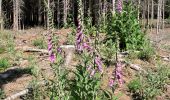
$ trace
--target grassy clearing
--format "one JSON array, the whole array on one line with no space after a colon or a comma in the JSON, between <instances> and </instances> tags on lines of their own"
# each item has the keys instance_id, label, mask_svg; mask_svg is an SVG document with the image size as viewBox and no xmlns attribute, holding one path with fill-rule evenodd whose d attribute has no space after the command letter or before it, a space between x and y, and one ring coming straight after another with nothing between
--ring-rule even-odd
<instances>
[{"instance_id":1,"label":"grassy clearing","mask_svg":"<svg viewBox=\"0 0 170 100\"><path fill-rule=\"evenodd\" d=\"M3 70L9 67L10 65L9 61L7 60L9 59L3 58L1 59L0 60L0 70Z\"/></svg>"},{"instance_id":2,"label":"grassy clearing","mask_svg":"<svg viewBox=\"0 0 170 100\"><path fill-rule=\"evenodd\" d=\"M47 45L44 38L37 38L39 39L33 40L32 45L33 45L39 48L40 49L46 49L47 47Z\"/></svg>"},{"instance_id":3,"label":"grassy clearing","mask_svg":"<svg viewBox=\"0 0 170 100\"><path fill-rule=\"evenodd\" d=\"M170 74L170 69L167 67L169 66L159 65L156 69L155 71L151 70L148 70L148 73L145 75L139 75L138 78L134 79L133 80L129 82L127 86L128 86L129 90L132 94L132 98L133 96L135 100L140 99L144 100L142 99L151 100L156 98L154 97L161 95L163 93L164 93L165 88L166 84L170 84L168 82Z\"/></svg>"}]
</instances>

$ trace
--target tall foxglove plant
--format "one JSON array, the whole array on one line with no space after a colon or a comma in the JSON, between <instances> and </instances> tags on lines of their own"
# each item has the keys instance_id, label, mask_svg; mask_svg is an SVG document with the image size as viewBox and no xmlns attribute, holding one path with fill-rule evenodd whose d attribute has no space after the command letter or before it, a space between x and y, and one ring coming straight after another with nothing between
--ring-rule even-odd
<instances>
[{"instance_id":1,"label":"tall foxglove plant","mask_svg":"<svg viewBox=\"0 0 170 100\"><path fill-rule=\"evenodd\" d=\"M116 58L115 71L113 73L114 78L111 77L109 80L109 86L112 87L113 87L115 81L117 80L120 86L123 84L122 73L122 65L120 61L118 59L119 43L119 41L117 31L116 34ZM118 0L117 3L117 11L118 13L122 13L123 8L122 4L123 6L123 1L122 0Z\"/></svg>"},{"instance_id":2,"label":"tall foxglove plant","mask_svg":"<svg viewBox=\"0 0 170 100\"><path fill-rule=\"evenodd\" d=\"M123 8L122 9L122 5L123 1L122 0L118 0L117 5L117 12L120 13L121 13Z\"/></svg>"},{"instance_id":3,"label":"tall foxglove plant","mask_svg":"<svg viewBox=\"0 0 170 100\"><path fill-rule=\"evenodd\" d=\"M48 41L48 46L49 58L52 64L53 62L54 64L55 59L55 55L53 51L53 47L52 38L50 35Z\"/></svg>"}]
</instances>

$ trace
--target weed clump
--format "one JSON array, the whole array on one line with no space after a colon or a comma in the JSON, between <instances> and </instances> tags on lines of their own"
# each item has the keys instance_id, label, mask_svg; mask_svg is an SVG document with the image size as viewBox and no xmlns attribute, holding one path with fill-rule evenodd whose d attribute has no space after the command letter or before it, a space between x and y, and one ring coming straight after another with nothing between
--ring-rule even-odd
<instances>
[{"instance_id":1,"label":"weed clump","mask_svg":"<svg viewBox=\"0 0 170 100\"><path fill-rule=\"evenodd\" d=\"M1 59L0 60L0 70L3 70L9 67L10 64L9 63L8 59L4 58L3 58Z\"/></svg>"},{"instance_id":2,"label":"weed clump","mask_svg":"<svg viewBox=\"0 0 170 100\"><path fill-rule=\"evenodd\" d=\"M32 44L40 49L44 49L48 47L47 46L44 40L40 38L41 39L38 39L34 40Z\"/></svg>"},{"instance_id":3,"label":"weed clump","mask_svg":"<svg viewBox=\"0 0 170 100\"><path fill-rule=\"evenodd\" d=\"M0 54L4 53L6 51L5 47L0 45Z\"/></svg>"}]
</instances>

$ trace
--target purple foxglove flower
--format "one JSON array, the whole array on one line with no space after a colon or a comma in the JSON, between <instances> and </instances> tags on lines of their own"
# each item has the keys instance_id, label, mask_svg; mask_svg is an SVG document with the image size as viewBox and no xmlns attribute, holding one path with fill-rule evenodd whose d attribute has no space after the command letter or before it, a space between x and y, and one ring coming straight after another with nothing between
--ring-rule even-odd
<instances>
[{"instance_id":1,"label":"purple foxglove flower","mask_svg":"<svg viewBox=\"0 0 170 100\"><path fill-rule=\"evenodd\" d=\"M78 23L77 33L76 44L76 48L78 51L82 51L83 49L82 44L83 38L83 36L84 38L83 33L81 29L81 25L79 20Z\"/></svg>"},{"instance_id":2,"label":"purple foxglove flower","mask_svg":"<svg viewBox=\"0 0 170 100\"><path fill-rule=\"evenodd\" d=\"M122 11L122 0L118 0L117 5L117 9L118 13L121 13Z\"/></svg>"},{"instance_id":3,"label":"purple foxglove flower","mask_svg":"<svg viewBox=\"0 0 170 100\"><path fill-rule=\"evenodd\" d=\"M89 51L93 50L92 49L87 43L83 43L83 48Z\"/></svg>"},{"instance_id":4,"label":"purple foxglove flower","mask_svg":"<svg viewBox=\"0 0 170 100\"><path fill-rule=\"evenodd\" d=\"M95 74L96 70L92 70L91 75L90 73L90 77L93 77Z\"/></svg>"},{"instance_id":5,"label":"purple foxglove flower","mask_svg":"<svg viewBox=\"0 0 170 100\"><path fill-rule=\"evenodd\" d=\"M91 65L87 67L87 71L89 71L93 68L92 67Z\"/></svg>"},{"instance_id":6,"label":"purple foxglove flower","mask_svg":"<svg viewBox=\"0 0 170 100\"><path fill-rule=\"evenodd\" d=\"M52 44L48 44L48 51L51 51L52 49Z\"/></svg>"},{"instance_id":7,"label":"purple foxglove flower","mask_svg":"<svg viewBox=\"0 0 170 100\"><path fill-rule=\"evenodd\" d=\"M48 51L51 51L52 49L52 38L50 36L48 39Z\"/></svg>"},{"instance_id":8,"label":"purple foxglove flower","mask_svg":"<svg viewBox=\"0 0 170 100\"><path fill-rule=\"evenodd\" d=\"M62 48L58 47L57 50L57 52L61 54L62 50Z\"/></svg>"},{"instance_id":9,"label":"purple foxglove flower","mask_svg":"<svg viewBox=\"0 0 170 100\"><path fill-rule=\"evenodd\" d=\"M102 63L99 57L98 56L95 58L95 62L97 66L99 71L102 73L103 73Z\"/></svg>"},{"instance_id":10,"label":"purple foxglove flower","mask_svg":"<svg viewBox=\"0 0 170 100\"><path fill-rule=\"evenodd\" d=\"M48 46L49 58L52 63L54 63L55 59L55 56L53 52L52 51L53 46L52 43L52 38L50 36L48 39Z\"/></svg>"},{"instance_id":11,"label":"purple foxglove flower","mask_svg":"<svg viewBox=\"0 0 170 100\"><path fill-rule=\"evenodd\" d=\"M50 56L50 60L53 64L55 60L55 56L54 53L51 53Z\"/></svg>"},{"instance_id":12,"label":"purple foxglove flower","mask_svg":"<svg viewBox=\"0 0 170 100\"><path fill-rule=\"evenodd\" d=\"M121 86L123 84L122 73L122 66L121 62L117 62L116 65L115 73L116 77L116 78L120 84Z\"/></svg>"},{"instance_id":13,"label":"purple foxglove flower","mask_svg":"<svg viewBox=\"0 0 170 100\"><path fill-rule=\"evenodd\" d=\"M113 87L114 83L114 82L113 78L110 78L109 81L109 86L112 87Z\"/></svg>"}]
</instances>

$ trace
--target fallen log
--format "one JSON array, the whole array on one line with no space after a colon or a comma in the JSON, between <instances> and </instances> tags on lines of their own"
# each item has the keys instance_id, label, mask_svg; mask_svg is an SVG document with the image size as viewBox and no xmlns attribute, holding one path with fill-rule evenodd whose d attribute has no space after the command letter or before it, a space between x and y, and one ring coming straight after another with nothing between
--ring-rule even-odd
<instances>
[{"instance_id":1,"label":"fallen log","mask_svg":"<svg viewBox=\"0 0 170 100\"><path fill-rule=\"evenodd\" d=\"M144 71L144 69L142 69L139 65L133 64L128 64L131 66L129 67L137 71Z\"/></svg>"},{"instance_id":2,"label":"fallen log","mask_svg":"<svg viewBox=\"0 0 170 100\"><path fill-rule=\"evenodd\" d=\"M165 61L170 61L170 56L165 56L157 55Z\"/></svg>"},{"instance_id":3,"label":"fallen log","mask_svg":"<svg viewBox=\"0 0 170 100\"><path fill-rule=\"evenodd\" d=\"M24 48L23 51L26 52L39 52L43 53L48 54L48 50L44 49L40 49L30 48Z\"/></svg>"},{"instance_id":4,"label":"fallen log","mask_svg":"<svg viewBox=\"0 0 170 100\"><path fill-rule=\"evenodd\" d=\"M29 89L24 89L26 90L23 90L13 95L8 97L5 99L3 100L15 100L15 99L28 93L29 91Z\"/></svg>"},{"instance_id":5,"label":"fallen log","mask_svg":"<svg viewBox=\"0 0 170 100\"><path fill-rule=\"evenodd\" d=\"M30 90L32 88L27 88L17 93L7 97L8 98L3 99L6 100L14 100L22 96L27 94ZM40 85L44 85L48 83L44 81L39 82L36 84Z\"/></svg>"},{"instance_id":6,"label":"fallen log","mask_svg":"<svg viewBox=\"0 0 170 100\"><path fill-rule=\"evenodd\" d=\"M48 54L48 50L44 49L39 49L28 47L24 47L23 50L25 52L39 52L43 53ZM60 48L67 49L75 49L75 46L73 45L61 45Z\"/></svg>"}]
</instances>

